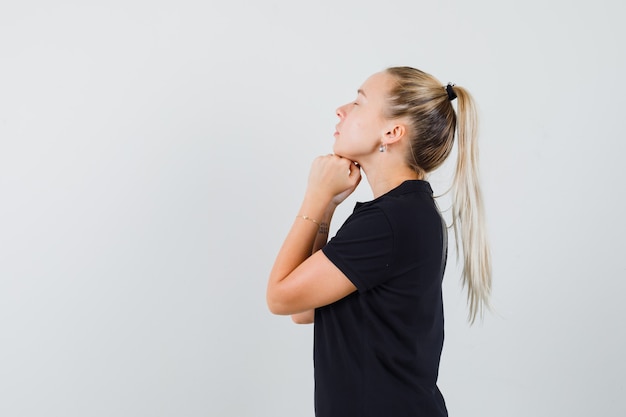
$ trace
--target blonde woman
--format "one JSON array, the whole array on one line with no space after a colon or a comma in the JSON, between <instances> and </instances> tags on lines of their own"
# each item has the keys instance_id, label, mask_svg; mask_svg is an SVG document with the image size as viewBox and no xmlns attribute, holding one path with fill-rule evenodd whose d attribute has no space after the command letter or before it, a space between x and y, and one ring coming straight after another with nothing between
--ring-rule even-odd
<instances>
[{"instance_id":1,"label":"blonde woman","mask_svg":"<svg viewBox=\"0 0 626 417\"><path fill-rule=\"evenodd\" d=\"M452 190L454 231L463 253L463 282L468 292L469 318L472 323L488 305L491 282L489 251L483 225L483 208L477 173L476 116L472 98L463 87L442 84L432 76L414 68L394 67L372 75L359 89L355 100L337 109L338 121L332 155L317 157L312 165L302 205L274 263L267 286L267 302L271 313L291 316L296 323L314 323L315 409L317 417L447 416L445 402L437 386L438 371L444 335L444 322L441 286L447 257L447 229L434 200L426 175L441 165L449 155L456 137L458 157ZM328 229L335 208L353 192L361 180L361 171L365 173L373 194L372 201L360 203L329 242Z\"/></svg>"}]
</instances>

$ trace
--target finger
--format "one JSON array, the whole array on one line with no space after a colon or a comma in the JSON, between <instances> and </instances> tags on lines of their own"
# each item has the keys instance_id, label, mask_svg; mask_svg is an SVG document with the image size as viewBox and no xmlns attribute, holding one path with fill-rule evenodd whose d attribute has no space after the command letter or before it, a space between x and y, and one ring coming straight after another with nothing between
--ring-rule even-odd
<instances>
[{"instance_id":1,"label":"finger","mask_svg":"<svg viewBox=\"0 0 626 417\"><path fill-rule=\"evenodd\" d=\"M349 166L349 170L351 175L355 173L359 174L360 176L360 166L356 165L354 162L350 161Z\"/></svg>"}]
</instances>

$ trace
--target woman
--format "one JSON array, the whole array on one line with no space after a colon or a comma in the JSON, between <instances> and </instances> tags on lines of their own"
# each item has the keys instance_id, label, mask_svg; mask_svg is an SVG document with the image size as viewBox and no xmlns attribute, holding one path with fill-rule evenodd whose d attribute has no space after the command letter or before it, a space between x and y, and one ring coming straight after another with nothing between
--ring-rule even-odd
<instances>
[{"instance_id":1,"label":"woman","mask_svg":"<svg viewBox=\"0 0 626 417\"><path fill-rule=\"evenodd\" d=\"M319 157L313 162L301 208L277 256L268 281L267 300L270 312L291 316L296 323L314 323L315 407L317 417L360 417L447 416L444 400L436 385L444 332L441 285L447 257L447 231L425 176L443 163L450 153L457 132L458 157L453 186L453 222L457 242L462 242L463 264L463 283L467 287L470 323L481 315L490 295L491 273L488 245L484 231L482 199L478 183L475 109L469 92L458 86L444 86L431 75L410 67L394 67L373 75L362 85L354 101L339 108L333 155ZM361 169L365 173L374 197L371 201L357 204L353 212L331 240L327 242L329 224L335 208L353 192L361 180ZM458 98L456 115L452 102Z\"/></svg>"}]
</instances>

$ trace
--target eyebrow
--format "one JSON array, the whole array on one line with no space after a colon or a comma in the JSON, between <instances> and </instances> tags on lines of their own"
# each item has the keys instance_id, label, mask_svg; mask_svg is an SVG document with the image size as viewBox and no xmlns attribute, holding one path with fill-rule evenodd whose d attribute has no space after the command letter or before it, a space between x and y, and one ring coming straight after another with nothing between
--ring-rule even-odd
<instances>
[{"instance_id":1,"label":"eyebrow","mask_svg":"<svg viewBox=\"0 0 626 417\"><path fill-rule=\"evenodd\" d=\"M357 92L359 94L364 95L362 96L367 97L365 93L362 89L358 89Z\"/></svg>"}]
</instances>

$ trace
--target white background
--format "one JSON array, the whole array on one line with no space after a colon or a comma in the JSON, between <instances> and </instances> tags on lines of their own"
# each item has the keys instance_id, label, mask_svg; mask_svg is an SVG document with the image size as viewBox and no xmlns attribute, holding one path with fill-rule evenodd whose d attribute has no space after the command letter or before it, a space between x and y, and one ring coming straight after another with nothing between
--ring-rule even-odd
<instances>
[{"instance_id":1,"label":"white background","mask_svg":"<svg viewBox=\"0 0 626 417\"><path fill-rule=\"evenodd\" d=\"M624 241L624 108L626 61L623 5L618 0L574 1L545 0L409 1L140 1L1 1L0 6L0 416L81 416L313 416L312 326L294 326L288 318L270 315L265 304L265 284L273 259L299 207L311 160L331 151L337 106L351 100L366 77L391 65L411 65L467 88L475 96L481 111L481 168L494 263L494 312L480 324L469 328L458 269L451 256L445 282L446 336L439 382L452 416L622 416L626 414ZM356 202L372 198L366 181L336 214L334 232ZM444 192L450 179L448 166L431 177L436 193Z\"/></svg>"}]
</instances>

